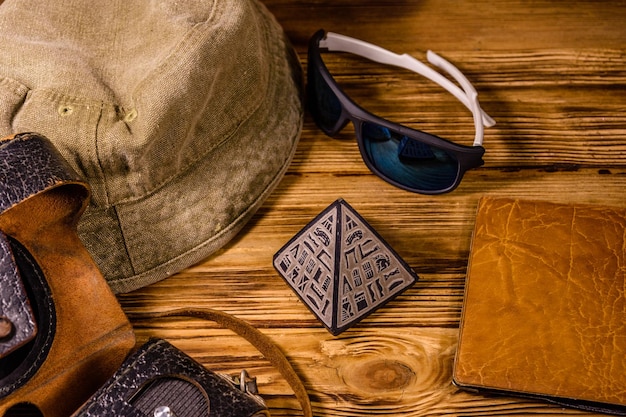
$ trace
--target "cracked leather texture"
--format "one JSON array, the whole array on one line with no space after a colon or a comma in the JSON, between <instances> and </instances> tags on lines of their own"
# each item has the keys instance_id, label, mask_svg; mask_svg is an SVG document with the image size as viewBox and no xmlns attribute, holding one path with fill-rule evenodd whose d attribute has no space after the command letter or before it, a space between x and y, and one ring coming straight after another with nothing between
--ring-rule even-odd
<instances>
[{"instance_id":1,"label":"cracked leather texture","mask_svg":"<svg viewBox=\"0 0 626 417\"><path fill-rule=\"evenodd\" d=\"M71 182L80 180L48 140L36 134L24 133L0 141L0 215L25 200L53 186L67 181ZM11 322L12 330L10 335L0 340L0 358L4 357L23 346L35 337L37 329L36 320L13 252L6 235L0 231L0 316L6 317Z\"/></svg>"},{"instance_id":2,"label":"cracked leather texture","mask_svg":"<svg viewBox=\"0 0 626 417\"><path fill-rule=\"evenodd\" d=\"M35 133L22 133L11 138L0 141L0 213L18 204L24 200L41 192L55 185L70 182L81 182L81 179L67 163L48 139Z\"/></svg>"},{"instance_id":3,"label":"cracked leather texture","mask_svg":"<svg viewBox=\"0 0 626 417\"><path fill-rule=\"evenodd\" d=\"M168 406L176 417L233 417L270 416L259 397L243 392L224 376L213 373L165 340L159 339L151 339L125 361L120 368L106 384L79 410L72 417L99 417L112 415L126 417L153 416L156 406Z\"/></svg>"},{"instance_id":4,"label":"cracked leather texture","mask_svg":"<svg viewBox=\"0 0 626 417\"><path fill-rule=\"evenodd\" d=\"M35 316L29 301L27 293L19 273L16 261L14 257L7 237L0 231L0 316L5 318L9 321L11 328L9 335L0 339L0 358L4 357L30 341L35 337L37 329Z\"/></svg>"},{"instance_id":5,"label":"cracked leather texture","mask_svg":"<svg viewBox=\"0 0 626 417\"><path fill-rule=\"evenodd\" d=\"M469 263L459 345L454 370L454 382L460 386L542 398L568 405L620 414L626 412L626 239L626 209L577 204L571 205L490 197L482 199L479 204Z\"/></svg>"},{"instance_id":6,"label":"cracked leather texture","mask_svg":"<svg viewBox=\"0 0 626 417\"><path fill-rule=\"evenodd\" d=\"M76 181L80 180L48 140L36 134L24 133L0 142L0 215L14 206L54 185L67 181ZM20 273L8 241L4 233L0 232L0 315L9 319L13 329L9 336L0 340L0 358L9 354L33 339L36 334L36 321Z\"/></svg>"}]
</instances>

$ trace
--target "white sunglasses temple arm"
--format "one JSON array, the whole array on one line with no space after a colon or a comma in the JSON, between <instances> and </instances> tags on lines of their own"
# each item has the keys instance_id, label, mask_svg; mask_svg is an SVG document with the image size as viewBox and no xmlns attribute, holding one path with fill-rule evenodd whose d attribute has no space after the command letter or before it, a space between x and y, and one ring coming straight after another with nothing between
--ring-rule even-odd
<instances>
[{"instance_id":1,"label":"white sunglasses temple arm","mask_svg":"<svg viewBox=\"0 0 626 417\"><path fill-rule=\"evenodd\" d=\"M491 127L496 122L480 108L476 91L470 82L455 66L432 51L428 51L427 58L432 64L448 72L463 88L462 90L448 79L438 72L408 54L397 54L375 45L353 38L331 32L328 32L325 38L320 41L320 47L326 48L331 51L340 51L355 54L379 63L395 66L413 71L429 79L443 87L465 105L473 114L476 131L474 145L482 145L484 126Z\"/></svg>"},{"instance_id":2,"label":"white sunglasses temple arm","mask_svg":"<svg viewBox=\"0 0 626 417\"><path fill-rule=\"evenodd\" d=\"M488 127L495 125L495 121L482 110L478 101L478 94L473 86L469 81L462 73L459 69L439 55L429 50L427 53L427 58L430 63L446 71L460 84L464 91L469 103L469 108L473 115L476 130L474 142L474 146L482 145L485 124Z\"/></svg>"}]
</instances>

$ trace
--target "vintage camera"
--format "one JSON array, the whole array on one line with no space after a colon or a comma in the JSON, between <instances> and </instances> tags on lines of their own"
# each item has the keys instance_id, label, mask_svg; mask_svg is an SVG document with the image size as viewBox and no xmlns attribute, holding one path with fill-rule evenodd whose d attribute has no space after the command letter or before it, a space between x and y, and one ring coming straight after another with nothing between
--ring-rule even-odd
<instances>
[{"instance_id":1,"label":"vintage camera","mask_svg":"<svg viewBox=\"0 0 626 417\"><path fill-rule=\"evenodd\" d=\"M151 339L125 361L120 368L73 417L119 416L126 417L270 417L265 403L256 392L256 384L254 379L249 379L245 370L240 377L233 378L209 371L193 359L163 339Z\"/></svg>"}]
</instances>

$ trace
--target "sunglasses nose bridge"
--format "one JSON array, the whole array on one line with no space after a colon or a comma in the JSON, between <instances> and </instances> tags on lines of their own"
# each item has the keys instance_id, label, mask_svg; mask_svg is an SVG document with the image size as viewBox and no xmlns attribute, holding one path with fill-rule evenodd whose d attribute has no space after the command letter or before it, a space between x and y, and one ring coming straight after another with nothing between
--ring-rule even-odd
<instances>
[{"instance_id":1,"label":"sunglasses nose bridge","mask_svg":"<svg viewBox=\"0 0 626 417\"><path fill-rule=\"evenodd\" d=\"M354 126L356 132L356 124L352 117L346 110L342 105L340 116L328 135L333 137L337 135L351 122L352 122Z\"/></svg>"},{"instance_id":2,"label":"sunglasses nose bridge","mask_svg":"<svg viewBox=\"0 0 626 417\"><path fill-rule=\"evenodd\" d=\"M364 135L364 131L363 127L365 122L361 119L351 118L351 121L354 127L354 133L357 139L358 144L364 159L368 158L367 154L364 149L364 142L365 140Z\"/></svg>"},{"instance_id":3,"label":"sunglasses nose bridge","mask_svg":"<svg viewBox=\"0 0 626 417\"><path fill-rule=\"evenodd\" d=\"M331 137L337 137L341 131L343 131L349 124L353 125L354 132L349 136L352 140L354 138L353 134L358 138L360 134L362 122L359 118L354 116L343 104L341 104L339 114L336 118L336 120L330 128L326 127L326 128L318 124L318 126L323 130L325 134Z\"/></svg>"}]
</instances>

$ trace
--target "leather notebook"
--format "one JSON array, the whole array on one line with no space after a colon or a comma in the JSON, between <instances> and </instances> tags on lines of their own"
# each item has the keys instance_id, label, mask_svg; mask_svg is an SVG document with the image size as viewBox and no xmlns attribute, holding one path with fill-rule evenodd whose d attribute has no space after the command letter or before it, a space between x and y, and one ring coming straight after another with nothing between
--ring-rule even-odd
<instances>
[{"instance_id":1,"label":"leather notebook","mask_svg":"<svg viewBox=\"0 0 626 417\"><path fill-rule=\"evenodd\" d=\"M469 261L459 339L453 373L453 382L461 388L547 400L559 404L599 412L626 415L626 209L487 197L479 202Z\"/></svg>"}]
</instances>

